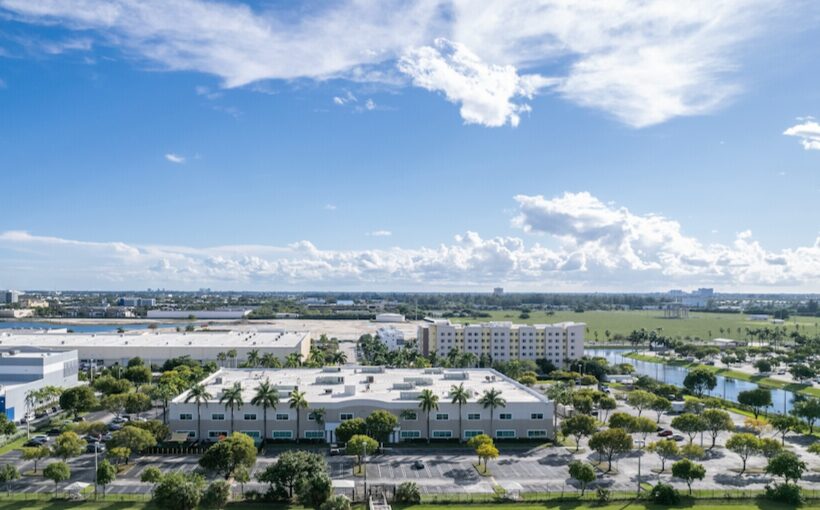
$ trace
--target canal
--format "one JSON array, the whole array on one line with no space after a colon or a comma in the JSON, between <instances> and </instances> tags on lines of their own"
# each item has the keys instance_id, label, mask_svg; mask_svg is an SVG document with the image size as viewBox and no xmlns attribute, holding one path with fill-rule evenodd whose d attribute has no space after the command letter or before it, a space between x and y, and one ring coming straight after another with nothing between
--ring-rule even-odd
<instances>
[{"instance_id":1,"label":"canal","mask_svg":"<svg viewBox=\"0 0 820 510\"><path fill-rule=\"evenodd\" d=\"M637 374L645 375L667 384L683 387L683 382L688 372L688 368L637 360L623 356L633 350L630 349L585 349L585 355L591 357L598 357L605 358L611 365L623 363L628 363L635 367ZM739 392L756 389L758 385L752 382L738 380L717 375L717 386L708 395L721 398L736 403ZM773 405L768 410L781 413L791 411L794 401L794 396L792 392L780 389L771 389Z\"/></svg>"}]
</instances>

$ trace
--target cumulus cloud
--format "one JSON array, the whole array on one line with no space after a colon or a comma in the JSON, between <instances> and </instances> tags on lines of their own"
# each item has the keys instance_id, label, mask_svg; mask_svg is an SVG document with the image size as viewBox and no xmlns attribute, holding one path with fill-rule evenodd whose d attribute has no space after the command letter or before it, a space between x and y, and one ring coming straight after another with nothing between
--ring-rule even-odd
<instances>
[{"instance_id":1,"label":"cumulus cloud","mask_svg":"<svg viewBox=\"0 0 820 510\"><path fill-rule=\"evenodd\" d=\"M440 38L431 46L414 49L403 56L398 64L400 70L411 77L414 84L427 90L443 92L447 100L461 105L460 113L465 123L496 127L508 124L515 126L519 124L521 113L530 111L530 106L520 100L531 99L537 90L552 81L538 75L519 75L514 66L488 65L464 45Z\"/></svg>"},{"instance_id":2,"label":"cumulus cloud","mask_svg":"<svg viewBox=\"0 0 820 510\"><path fill-rule=\"evenodd\" d=\"M173 153L166 153L164 157L168 161L177 164L181 164L185 162L186 161L186 157Z\"/></svg>"},{"instance_id":3,"label":"cumulus cloud","mask_svg":"<svg viewBox=\"0 0 820 510\"><path fill-rule=\"evenodd\" d=\"M392 235L392 231L388 230L377 230L366 233L367 236L378 237L388 237Z\"/></svg>"},{"instance_id":4,"label":"cumulus cloud","mask_svg":"<svg viewBox=\"0 0 820 510\"><path fill-rule=\"evenodd\" d=\"M783 0L691 0L683 3L664 0L622 0L605 3L597 0L509 0L501 3L478 0L367 0L301 3L297 10L284 7L256 8L241 2L189 0L168 1L160 0L0 0L2 13L21 22L63 26L89 37L93 33L100 43L120 47L128 55L154 62L169 70L197 71L218 76L226 88L254 85L264 80L345 79L358 83L403 84L398 67L415 86L442 93L447 100L459 104L464 122L489 126L514 125L529 108L533 94L548 90L577 104L607 112L630 126L644 127L676 117L709 113L727 102L743 89L733 78L750 40L789 24L778 22L778 16L804 16L807 9L817 9L810 2L788 3ZM550 69L552 79L545 81L542 69Z\"/></svg>"},{"instance_id":5,"label":"cumulus cloud","mask_svg":"<svg viewBox=\"0 0 820 510\"><path fill-rule=\"evenodd\" d=\"M120 242L89 242L10 231L0 233L0 280L14 282L21 288L99 288L146 287L197 288L203 286L237 289L293 289L474 290L501 284L512 289L536 291L555 290L592 291L657 290L683 286L715 286L728 290L748 291L763 290L814 291L820 283L820 237L808 246L774 250L765 249L748 231L740 231L730 244L704 242L685 234L680 223L657 214L636 214L626 208L606 203L587 192L552 197L521 195L514 198L519 208L512 224L524 232L524 236L482 237L477 231L456 235L450 242L431 247L395 247L387 249L351 250L324 249L305 239L283 246L255 245L233 245L198 248L182 246L133 245Z\"/></svg>"},{"instance_id":6,"label":"cumulus cloud","mask_svg":"<svg viewBox=\"0 0 820 510\"><path fill-rule=\"evenodd\" d=\"M820 125L813 118L806 118L803 122L787 129L783 133L784 135L797 137L805 150L820 150Z\"/></svg>"}]
</instances>

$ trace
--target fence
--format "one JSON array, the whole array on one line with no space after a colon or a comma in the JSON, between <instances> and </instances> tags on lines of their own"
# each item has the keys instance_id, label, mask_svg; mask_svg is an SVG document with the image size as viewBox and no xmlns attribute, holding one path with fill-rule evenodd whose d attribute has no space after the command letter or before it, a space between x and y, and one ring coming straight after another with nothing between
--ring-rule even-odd
<instances>
[{"instance_id":1,"label":"fence","mask_svg":"<svg viewBox=\"0 0 820 510\"><path fill-rule=\"evenodd\" d=\"M143 451L143 454L160 455L200 455L204 454L208 447L202 446L156 446L154 447L150 447Z\"/></svg>"}]
</instances>

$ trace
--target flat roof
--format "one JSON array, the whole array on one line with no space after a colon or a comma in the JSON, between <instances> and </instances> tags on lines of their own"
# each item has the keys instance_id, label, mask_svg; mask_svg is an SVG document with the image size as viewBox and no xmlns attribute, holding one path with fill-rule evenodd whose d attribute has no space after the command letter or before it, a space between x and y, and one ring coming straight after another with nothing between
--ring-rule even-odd
<instances>
[{"instance_id":1,"label":"flat roof","mask_svg":"<svg viewBox=\"0 0 820 510\"><path fill-rule=\"evenodd\" d=\"M97 346L109 348L114 347L136 346L153 347L182 347L193 345L200 347L229 348L274 347L290 348L295 347L311 334L306 331L295 331L273 330L261 331L246 330L242 331L194 332L141 331L121 334L111 333L0 333L0 350L6 347L28 346L33 347L65 349L70 348L87 348Z\"/></svg>"},{"instance_id":2,"label":"flat roof","mask_svg":"<svg viewBox=\"0 0 820 510\"><path fill-rule=\"evenodd\" d=\"M275 387L280 388L280 398L286 400L285 396L295 387L304 392L309 403L333 403L360 400L372 400L386 402L404 402L417 404L417 394L428 388L439 397L441 403L450 403L448 395L452 386L462 384L473 393L468 402L476 402L487 389L494 388L502 392L502 397L509 403L523 403L548 402L547 397L537 391L512 380L492 369L444 369L440 368L424 369L395 369L372 366L367 367L286 368L280 369L221 369L203 381L212 397L211 402L218 401L224 389L240 383L243 389L243 401L250 402L259 383L267 380ZM186 392L175 398L173 402L184 402Z\"/></svg>"}]
</instances>

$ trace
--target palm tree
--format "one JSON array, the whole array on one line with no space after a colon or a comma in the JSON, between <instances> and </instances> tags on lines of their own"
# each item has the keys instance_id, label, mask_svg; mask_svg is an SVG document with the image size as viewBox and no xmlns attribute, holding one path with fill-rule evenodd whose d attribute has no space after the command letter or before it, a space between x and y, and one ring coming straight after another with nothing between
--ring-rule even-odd
<instances>
[{"instance_id":1,"label":"palm tree","mask_svg":"<svg viewBox=\"0 0 820 510\"><path fill-rule=\"evenodd\" d=\"M255 368L259 366L260 360L259 349L252 349L247 354L247 365L252 368Z\"/></svg>"},{"instance_id":2,"label":"palm tree","mask_svg":"<svg viewBox=\"0 0 820 510\"><path fill-rule=\"evenodd\" d=\"M225 352L219 352L216 357L220 365L224 367L225 362L227 358L227 356Z\"/></svg>"},{"instance_id":3,"label":"palm tree","mask_svg":"<svg viewBox=\"0 0 820 510\"><path fill-rule=\"evenodd\" d=\"M340 351L335 351L331 356L331 362L334 364L341 365L346 364L348 360L347 356L344 352Z\"/></svg>"},{"instance_id":4,"label":"palm tree","mask_svg":"<svg viewBox=\"0 0 820 510\"><path fill-rule=\"evenodd\" d=\"M478 401L485 409L490 408L490 436L494 438L493 429L494 410L499 407L504 408L506 405L506 400L501 397L501 391L494 388L489 389L491 390L486 390Z\"/></svg>"},{"instance_id":5,"label":"palm tree","mask_svg":"<svg viewBox=\"0 0 820 510\"><path fill-rule=\"evenodd\" d=\"M291 353L286 357L285 362L285 367L290 368L299 368L302 364L302 353Z\"/></svg>"},{"instance_id":6,"label":"palm tree","mask_svg":"<svg viewBox=\"0 0 820 510\"><path fill-rule=\"evenodd\" d=\"M269 368L281 368L281 363L277 357L271 353L266 353L262 355L260 363L262 367Z\"/></svg>"},{"instance_id":7,"label":"palm tree","mask_svg":"<svg viewBox=\"0 0 820 510\"><path fill-rule=\"evenodd\" d=\"M277 389L272 387L269 380L267 379L257 386L256 392L251 401L251 404L255 406L261 406L263 410L263 445L267 438L267 412L268 408L275 410L277 405L279 404L279 393Z\"/></svg>"},{"instance_id":8,"label":"palm tree","mask_svg":"<svg viewBox=\"0 0 820 510\"><path fill-rule=\"evenodd\" d=\"M297 431L296 442L299 443L300 423L300 418L301 410L308 407L308 403L305 397L305 393L301 392L297 389L294 389L290 395L289 404L290 408L296 410L297 426Z\"/></svg>"},{"instance_id":9,"label":"palm tree","mask_svg":"<svg viewBox=\"0 0 820 510\"><path fill-rule=\"evenodd\" d=\"M462 406L467 403L470 395L470 391L464 388L464 383L460 383L458 386L452 385L449 394L452 404L457 404L459 412L459 442L463 442L462 417Z\"/></svg>"},{"instance_id":10,"label":"palm tree","mask_svg":"<svg viewBox=\"0 0 820 510\"><path fill-rule=\"evenodd\" d=\"M433 393L431 389L423 389L418 398L420 401L419 406L423 412L427 412L427 442L430 443L430 414L432 410L438 410L439 408L438 401L439 403L439 397Z\"/></svg>"},{"instance_id":11,"label":"palm tree","mask_svg":"<svg viewBox=\"0 0 820 510\"><path fill-rule=\"evenodd\" d=\"M233 386L225 390L224 390L219 402L225 406L226 410L230 408L231 420L231 434L234 430L234 413L236 408L240 407L244 404L242 396L242 391L243 389L241 383L235 382Z\"/></svg>"},{"instance_id":12,"label":"palm tree","mask_svg":"<svg viewBox=\"0 0 820 510\"><path fill-rule=\"evenodd\" d=\"M202 384L195 384L189 391L185 399L186 404L194 400L197 406L197 441L201 440L201 419L200 410L203 403L207 406L208 400L212 398L212 395L208 392L206 387Z\"/></svg>"},{"instance_id":13,"label":"palm tree","mask_svg":"<svg viewBox=\"0 0 820 510\"><path fill-rule=\"evenodd\" d=\"M235 349L230 349L226 354L228 359L231 359L233 364L234 368L236 367L236 359L238 355L237 350Z\"/></svg>"}]
</instances>

